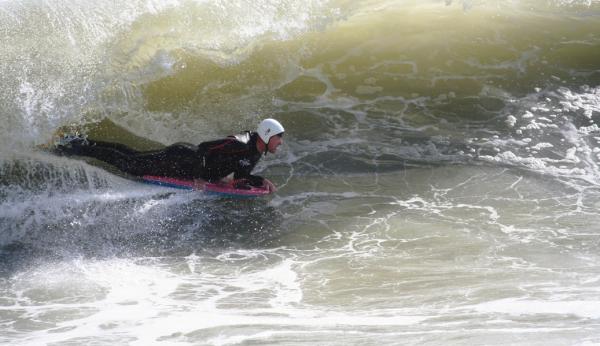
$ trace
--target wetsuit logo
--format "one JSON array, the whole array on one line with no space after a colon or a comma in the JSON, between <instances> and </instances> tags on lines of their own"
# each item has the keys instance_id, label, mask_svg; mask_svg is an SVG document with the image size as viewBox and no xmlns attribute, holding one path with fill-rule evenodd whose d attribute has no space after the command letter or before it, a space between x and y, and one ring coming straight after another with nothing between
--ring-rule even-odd
<instances>
[{"instance_id":1,"label":"wetsuit logo","mask_svg":"<svg viewBox=\"0 0 600 346\"><path fill-rule=\"evenodd\" d=\"M247 159L241 159L243 160L239 160L239 164L243 167L251 166L249 165L251 164L250 161Z\"/></svg>"}]
</instances>

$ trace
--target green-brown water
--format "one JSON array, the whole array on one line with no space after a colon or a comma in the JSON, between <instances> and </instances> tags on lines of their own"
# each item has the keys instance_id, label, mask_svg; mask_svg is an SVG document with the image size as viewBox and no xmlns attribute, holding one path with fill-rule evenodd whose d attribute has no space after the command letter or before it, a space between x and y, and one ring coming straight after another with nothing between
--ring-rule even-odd
<instances>
[{"instance_id":1,"label":"green-brown water","mask_svg":"<svg viewBox=\"0 0 600 346\"><path fill-rule=\"evenodd\" d=\"M600 3L596 1L291 1L143 0L124 3L0 0L0 342L9 345L431 345L591 345L600 343L600 270L598 266L600 207ZM53 156L36 148L64 125L82 129L91 136L147 149L180 141L196 143L252 128L264 117L278 118L287 129L282 152L262 160L256 171L281 187L275 196L259 200L228 200L136 183L95 162Z\"/></svg>"}]
</instances>

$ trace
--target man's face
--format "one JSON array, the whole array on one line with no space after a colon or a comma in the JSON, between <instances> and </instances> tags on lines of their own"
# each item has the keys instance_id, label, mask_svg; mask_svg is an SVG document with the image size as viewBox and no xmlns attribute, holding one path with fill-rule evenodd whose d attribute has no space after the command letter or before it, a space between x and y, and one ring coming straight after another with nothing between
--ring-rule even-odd
<instances>
[{"instance_id":1,"label":"man's face","mask_svg":"<svg viewBox=\"0 0 600 346\"><path fill-rule=\"evenodd\" d=\"M268 144L268 150L270 153L274 153L276 152L278 147L283 143L282 134L278 134L271 137Z\"/></svg>"}]
</instances>

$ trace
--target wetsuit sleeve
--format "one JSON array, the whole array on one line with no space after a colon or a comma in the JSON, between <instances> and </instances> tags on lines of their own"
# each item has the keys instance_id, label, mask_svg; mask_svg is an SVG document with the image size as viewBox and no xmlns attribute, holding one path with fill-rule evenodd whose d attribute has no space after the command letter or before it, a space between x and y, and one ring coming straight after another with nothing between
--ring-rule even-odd
<instances>
[{"instance_id":1,"label":"wetsuit sleeve","mask_svg":"<svg viewBox=\"0 0 600 346\"><path fill-rule=\"evenodd\" d=\"M257 162L256 158L253 159L253 155L247 144L239 141L234 138L231 138L226 140L217 142L207 143L206 154L210 159L211 163L214 162L215 166L224 167L229 167L226 171L222 171L218 177L222 177L232 172L234 173L234 179L245 179L249 180L250 184L254 186L262 186L264 180L261 176L252 175L251 172L254 168ZM220 169L215 167L214 172Z\"/></svg>"},{"instance_id":2,"label":"wetsuit sleeve","mask_svg":"<svg viewBox=\"0 0 600 346\"><path fill-rule=\"evenodd\" d=\"M234 172L234 179L247 179L252 186L262 186L264 181L263 177L256 175L252 175L251 172L254 168L256 164L256 161L253 162L252 158L250 156L250 152L248 149L248 145L235 140L230 143L227 149L231 150L230 153L234 155L231 156L237 156L236 153L241 155L237 157L236 168Z\"/></svg>"},{"instance_id":3,"label":"wetsuit sleeve","mask_svg":"<svg viewBox=\"0 0 600 346\"><path fill-rule=\"evenodd\" d=\"M263 185L264 179L263 177L255 175L251 175L251 174L239 171L236 171L234 175L234 179L247 179L250 183L250 185L258 187Z\"/></svg>"},{"instance_id":4,"label":"wetsuit sleeve","mask_svg":"<svg viewBox=\"0 0 600 346\"><path fill-rule=\"evenodd\" d=\"M251 186L262 186L263 184L264 178L260 176L256 175L252 175L251 172L254 168L257 163L250 158L249 155L243 155L237 158L236 167L234 173L234 179L245 179L249 181ZM241 142L237 144L242 144Z\"/></svg>"}]
</instances>

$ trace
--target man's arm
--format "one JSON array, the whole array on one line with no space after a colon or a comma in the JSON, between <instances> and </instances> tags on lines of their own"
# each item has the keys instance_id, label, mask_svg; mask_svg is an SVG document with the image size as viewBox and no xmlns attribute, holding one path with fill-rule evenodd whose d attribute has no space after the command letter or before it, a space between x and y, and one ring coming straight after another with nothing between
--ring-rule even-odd
<instances>
[{"instance_id":1,"label":"man's arm","mask_svg":"<svg viewBox=\"0 0 600 346\"><path fill-rule=\"evenodd\" d=\"M269 181L260 176L251 174L251 172L257 163L251 159L252 152L247 143L240 142L234 138L228 138L227 140L216 143L207 148L207 153L219 155L222 160L234 160L234 180L243 179L248 180L249 184L257 187L264 186L273 191L277 188Z\"/></svg>"},{"instance_id":2,"label":"man's arm","mask_svg":"<svg viewBox=\"0 0 600 346\"><path fill-rule=\"evenodd\" d=\"M235 180L240 179L245 179L249 181L250 185L255 186L263 186L266 179L260 176L250 174L250 170L248 170L243 167L240 168L240 169L235 172L234 177Z\"/></svg>"}]
</instances>

